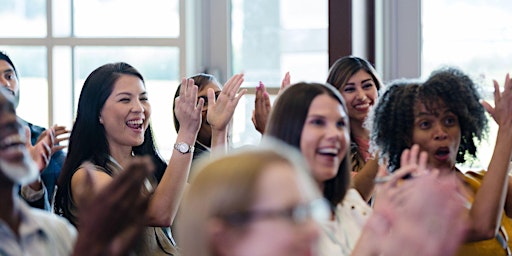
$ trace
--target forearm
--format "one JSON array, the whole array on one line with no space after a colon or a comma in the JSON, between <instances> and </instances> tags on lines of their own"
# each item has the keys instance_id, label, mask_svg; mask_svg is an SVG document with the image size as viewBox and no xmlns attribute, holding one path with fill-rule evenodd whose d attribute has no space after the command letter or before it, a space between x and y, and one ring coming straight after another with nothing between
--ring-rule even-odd
<instances>
[{"instance_id":1,"label":"forearm","mask_svg":"<svg viewBox=\"0 0 512 256\"><path fill-rule=\"evenodd\" d=\"M369 159L364 166L353 178L353 186L361 195L367 202L370 199L373 193L374 189L374 180L377 174L378 168L378 159Z\"/></svg>"},{"instance_id":2,"label":"forearm","mask_svg":"<svg viewBox=\"0 0 512 256\"><path fill-rule=\"evenodd\" d=\"M467 238L470 241L475 241L492 238L495 234L500 226L501 216L503 212L506 197L508 190L508 171L509 163L512 151L512 136L508 130L511 127L499 127L498 134L494 151L488 169L484 177L480 187L477 192L469 214L471 226Z\"/></svg>"},{"instance_id":3,"label":"forearm","mask_svg":"<svg viewBox=\"0 0 512 256\"><path fill-rule=\"evenodd\" d=\"M217 153L222 154L227 152L228 143L227 139L228 135L228 129L226 126L225 128L220 130L212 128L212 134L211 145L212 153L217 154Z\"/></svg>"},{"instance_id":4,"label":"forearm","mask_svg":"<svg viewBox=\"0 0 512 256\"><path fill-rule=\"evenodd\" d=\"M170 159L169 163L161 180L154 192L150 201L147 213L148 225L153 226L167 226L171 225L177 212L182 195L189 175L193 153L189 153L183 154L175 150L174 150ZM190 145L193 145L196 139L196 134L189 132L184 132L180 131L175 142L184 142Z\"/></svg>"}]
</instances>

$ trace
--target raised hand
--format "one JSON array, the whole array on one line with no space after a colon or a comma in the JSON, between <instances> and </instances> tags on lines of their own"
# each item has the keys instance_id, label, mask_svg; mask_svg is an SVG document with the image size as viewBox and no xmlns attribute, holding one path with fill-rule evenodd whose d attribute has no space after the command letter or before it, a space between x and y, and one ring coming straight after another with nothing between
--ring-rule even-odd
<instances>
[{"instance_id":1,"label":"raised hand","mask_svg":"<svg viewBox=\"0 0 512 256\"><path fill-rule=\"evenodd\" d=\"M41 134L38 138L37 141L38 142L44 139L45 139L49 132L51 137L53 132L53 136L54 144L50 146L52 151L51 154L53 155L54 153L67 147L66 145L62 145L61 142L69 140L69 136L70 132L65 126L61 126L56 124L51 127L43 132ZM63 135L67 135L68 136L63 136Z\"/></svg>"},{"instance_id":2,"label":"raised hand","mask_svg":"<svg viewBox=\"0 0 512 256\"><path fill-rule=\"evenodd\" d=\"M37 143L34 145L32 145L30 140L31 134L29 127L25 127L26 142L25 143L26 148L28 149L30 153L32 158L36 164L40 173L46 168L49 163L50 158L52 154L52 147L55 142L55 137L54 133L51 129L43 135L40 136Z\"/></svg>"},{"instance_id":3,"label":"raised hand","mask_svg":"<svg viewBox=\"0 0 512 256\"><path fill-rule=\"evenodd\" d=\"M95 182L90 172L94 171L92 166L86 167L87 173L86 180L89 197L80 199L80 213L79 217L80 221L79 234L73 255L126 255L132 248L145 225L145 215L148 205L150 195L141 193L146 177L153 171L154 167L149 157L134 157L128 167L117 176L113 178L112 182L97 192L95 188Z\"/></svg>"},{"instance_id":4,"label":"raised hand","mask_svg":"<svg viewBox=\"0 0 512 256\"><path fill-rule=\"evenodd\" d=\"M197 95L198 93L198 87L194 83L194 79L189 79L183 78L180 88L180 96L175 99L175 114L180 124L180 130L183 129L197 134L200 127L201 121L201 112L203 108L204 99L198 99Z\"/></svg>"},{"instance_id":5,"label":"raised hand","mask_svg":"<svg viewBox=\"0 0 512 256\"><path fill-rule=\"evenodd\" d=\"M284 89L285 89L291 85L291 80L289 72L286 72L281 84L280 91L279 89L278 95L280 95Z\"/></svg>"},{"instance_id":6,"label":"raised hand","mask_svg":"<svg viewBox=\"0 0 512 256\"><path fill-rule=\"evenodd\" d=\"M260 81L259 85L256 87L255 102L255 108L252 113L252 117L251 119L256 130L262 134L264 134L266 125L270 114L271 108L271 104L269 95L263 83Z\"/></svg>"},{"instance_id":7,"label":"raised hand","mask_svg":"<svg viewBox=\"0 0 512 256\"><path fill-rule=\"evenodd\" d=\"M512 125L512 80L507 72L503 88L503 92L500 91L500 86L496 80L493 81L494 87L494 97L495 107L492 107L487 101L482 101L482 105L486 110L494 119L499 125Z\"/></svg>"},{"instance_id":8,"label":"raised hand","mask_svg":"<svg viewBox=\"0 0 512 256\"><path fill-rule=\"evenodd\" d=\"M211 88L208 89L208 107L207 120L213 130L218 130L222 131L226 129L234 113L236 107L241 97L246 93L246 89L239 91L240 87L244 80L244 74L236 74L227 81L224 85L220 94L216 100L215 97L215 91Z\"/></svg>"},{"instance_id":9,"label":"raised hand","mask_svg":"<svg viewBox=\"0 0 512 256\"><path fill-rule=\"evenodd\" d=\"M251 119L256 130L262 134L264 134L266 125L270 114L271 108L271 104L269 95L263 83L260 81L259 85L256 87L255 102L255 109L253 110ZM282 92L286 88L291 85L290 79L290 75L287 71L281 83L281 86L278 92L278 97Z\"/></svg>"},{"instance_id":10,"label":"raised hand","mask_svg":"<svg viewBox=\"0 0 512 256\"><path fill-rule=\"evenodd\" d=\"M391 175L387 182L377 185L378 192L372 217L368 220L365 231L374 235L361 237L370 237L379 238L372 249L383 255L452 255L463 241L467 230L468 214L467 201L460 190L462 184L455 174L440 176L438 170L426 170L427 157L423 152L419 154L419 147L415 145L411 149L403 152L401 160L401 167ZM386 169L380 168L380 176L384 175ZM405 180L402 179L408 176L413 178Z\"/></svg>"}]
</instances>

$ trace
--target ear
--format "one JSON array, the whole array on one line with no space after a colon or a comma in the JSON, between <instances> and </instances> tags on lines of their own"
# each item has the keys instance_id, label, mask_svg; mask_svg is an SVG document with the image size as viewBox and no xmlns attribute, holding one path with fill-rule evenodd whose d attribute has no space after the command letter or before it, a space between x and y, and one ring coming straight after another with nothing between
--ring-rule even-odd
<instances>
[{"instance_id":1,"label":"ear","mask_svg":"<svg viewBox=\"0 0 512 256\"><path fill-rule=\"evenodd\" d=\"M235 232L232 227L230 227L223 222L222 220L218 219L211 219L207 225L207 231L209 239L210 246L213 252L213 255L232 255L229 253L234 251L238 240L236 238Z\"/></svg>"},{"instance_id":2,"label":"ear","mask_svg":"<svg viewBox=\"0 0 512 256\"><path fill-rule=\"evenodd\" d=\"M101 116L99 116L99 120L100 124L103 124L103 120Z\"/></svg>"}]
</instances>

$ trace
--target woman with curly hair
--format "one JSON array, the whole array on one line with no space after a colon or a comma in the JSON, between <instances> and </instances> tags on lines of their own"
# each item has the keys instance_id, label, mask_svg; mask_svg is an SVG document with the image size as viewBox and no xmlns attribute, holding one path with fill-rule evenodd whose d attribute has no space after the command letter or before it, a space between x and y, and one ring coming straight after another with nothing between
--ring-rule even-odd
<instances>
[{"instance_id":1,"label":"woman with curly hair","mask_svg":"<svg viewBox=\"0 0 512 256\"><path fill-rule=\"evenodd\" d=\"M459 189L469 200L467 215L469 219L468 233L464 244L458 251L459 255L509 255L511 242L506 240L512 235L510 219L503 215L504 211L508 215L512 214L512 197L506 196L512 193L508 174L509 162L512 154L512 81L507 73L503 92L500 92L499 84L494 80L495 94L495 108L481 99L475 83L468 75L455 68L444 68L433 72L424 83L412 80L398 80L389 84L379 99L369 118L372 145L387 162L389 172L400 168L400 156L402 151L416 144L428 154L427 169L439 169L441 175L455 175L465 182ZM462 173L456 166L457 163L464 163L467 159L476 157L477 145L484 137L487 127L487 119L484 112L487 110L499 125L494 152L487 171Z\"/></svg>"}]
</instances>

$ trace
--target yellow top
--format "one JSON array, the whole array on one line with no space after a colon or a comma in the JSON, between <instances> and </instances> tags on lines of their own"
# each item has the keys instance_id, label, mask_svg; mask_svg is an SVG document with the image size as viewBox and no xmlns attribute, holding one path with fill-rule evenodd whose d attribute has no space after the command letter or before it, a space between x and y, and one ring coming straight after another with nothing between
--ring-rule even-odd
<instances>
[{"instance_id":1,"label":"yellow top","mask_svg":"<svg viewBox=\"0 0 512 256\"><path fill-rule=\"evenodd\" d=\"M498 236L492 239L475 242L469 242L462 245L457 254L459 256L483 256L488 255L492 256L507 255L506 249L500 244L500 239L504 245L507 244L509 248L512 248L512 243L510 238L512 238L512 220L503 213L502 218L500 230ZM474 193L478 190L481 184L485 171L476 172L468 171L465 175L465 179L466 183L470 186ZM469 199L473 201L473 198Z\"/></svg>"}]
</instances>

